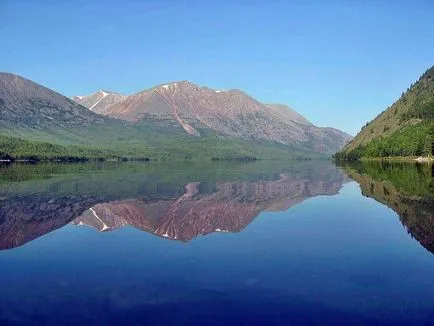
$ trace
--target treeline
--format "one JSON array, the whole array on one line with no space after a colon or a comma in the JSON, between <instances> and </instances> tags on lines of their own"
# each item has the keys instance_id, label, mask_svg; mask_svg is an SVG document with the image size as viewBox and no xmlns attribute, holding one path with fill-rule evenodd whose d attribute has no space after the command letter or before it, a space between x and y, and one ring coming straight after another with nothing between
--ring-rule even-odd
<instances>
[{"instance_id":1,"label":"treeline","mask_svg":"<svg viewBox=\"0 0 434 326\"><path fill-rule=\"evenodd\" d=\"M387 137L380 137L373 140L366 145L362 145L350 151L345 151L334 154L334 158L338 160L357 160L361 158L403 157L416 156L432 156L434 140L434 121L429 121L410 126Z\"/></svg>"},{"instance_id":2,"label":"treeline","mask_svg":"<svg viewBox=\"0 0 434 326\"><path fill-rule=\"evenodd\" d=\"M176 142L170 143L170 139L166 140L166 143L157 148L157 146L146 146L134 144L133 146L120 146L116 149L112 147L108 148L103 147L99 148L85 147L74 145L62 145L36 141L31 141L13 137L0 136L0 160L7 161L28 161L33 162L42 161L65 162L94 161L114 160L126 162L127 161L174 160L196 160L202 158L207 158L213 160L231 160L252 161L257 160L257 156L254 154L255 150L249 146L234 142L219 142L212 139L202 139L193 143L186 143Z\"/></svg>"},{"instance_id":3,"label":"treeline","mask_svg":"<svg viewBox=\"0 0 434 326\"><path fill-rule=\"evenodd\" d=\"M32 162L45 161L66 162L95 161L103 161L109 159L124 161L131 160L131 158L120 156L111 151L106 151L98 149L82 147L74 145L67 146L42 142L30 141L12 137L0 136L0 160L7 161L28 161ZM139 157L134 159L137 160L149 161L149 157Z\"/></svg>"}]
</instances>

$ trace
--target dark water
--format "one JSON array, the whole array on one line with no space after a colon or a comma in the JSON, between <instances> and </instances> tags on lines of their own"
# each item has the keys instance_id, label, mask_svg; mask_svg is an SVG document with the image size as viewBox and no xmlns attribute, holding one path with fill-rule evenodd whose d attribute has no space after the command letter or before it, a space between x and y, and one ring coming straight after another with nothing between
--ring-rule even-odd
<instances>
[{"instance_id":1,"label":"dark water","mask_svg":"<svg viewBox=\"0 0 434 326\"><path fill-rule=\"evenodd\" d=\"M338 167L329 162L304 162L296 163L261 162L246 164L115 164L5 166L0 169L0 325L7 325L303 325L434 325L434 193L433 170L430 166L369 164Z\"/></svg>"}]
</instances>

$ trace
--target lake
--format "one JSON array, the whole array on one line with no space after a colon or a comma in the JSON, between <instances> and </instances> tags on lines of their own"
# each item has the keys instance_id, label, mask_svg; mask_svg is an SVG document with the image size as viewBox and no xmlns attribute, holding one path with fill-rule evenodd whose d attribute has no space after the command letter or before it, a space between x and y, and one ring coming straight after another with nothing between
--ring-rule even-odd
<instances>
[{"instance_id":1,"label":"lake","mask_svg":"<svg viewBox=\"0 0 434 326\"><path fill-rule=\"evenodd\" d=\"M427 165L364 163L338 166L326 161L279 162L262 161L254 163L121 163L6 165L0 167L0 325L169 325L337 325L434 325L434 168Z\"/></svg>"}]
</instances>

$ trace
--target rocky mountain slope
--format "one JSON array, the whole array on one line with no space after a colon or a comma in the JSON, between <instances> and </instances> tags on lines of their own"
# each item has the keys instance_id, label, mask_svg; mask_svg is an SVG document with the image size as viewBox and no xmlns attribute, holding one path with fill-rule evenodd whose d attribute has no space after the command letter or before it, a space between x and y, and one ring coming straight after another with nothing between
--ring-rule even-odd
<instances>
[{"instance_id":1,"label":"rocky mountain slope","mask_svg":"<svg viewBox=\"0 0 434 326\"><path fill-rule=\"evenodd\" d=\"M84 96L75 96L71 99L96 113L100 113L104 111L109 107L122 101L126 98L126 96L118 93L102 90L100 90L95 93L90 95Z\"/></svg>"},{"instance_id":2,"label":"rocky mountain slope","mask_svg":"<svg viewBox=\"0 0 434 326\"><path fill-rule=\"evenodd\" d=\"M313 124L309 121L303 116L288 106L287 105L271 103L267 103L269 104L265 104L271 112L282 112L286 113L288 118L293 121L301 125L311 126Z\"/></svg>"},{"instance_id":3,"label":"rocky mountain slope","mask_svg":"<svg viewBox=\"0 0 434 326\"><path fill-rule=\"evenodd\" d=\"M250 157L288 157L295 155L309 156L313 154L311 150L284 148L273 143L259 144L232 138L204 137L198 139L188 134L179 126L164 122L160 124L154 119L140 125L136 125L97 114L70 99L47 88L22 77L7 73L0 73L0 159L51 160L73 160L89 158L108 158L119 157L163 159L203 158L208 159L212 157L230 159Z\"/></svg>"},{"instance_id":4,"label":"rocky mountain slope","mask_svg":"<svg viewBox=\"0 0 434 326\"><path fill-rule=\"evenodd\" d=\"M355 159L363 157L406 156L433 155L434 133L434 66L423 74L417 82L409 87L395 103L384 111L372 121L366 124L353 140L336 156L339 157Z\"/></svg>"},{"instance_id":5,"label":"rocky mountain slope","mask_svg":"<svg viewBox=\"0 0 434 326\"><path fill-rule=\"evenodd\" d=\"M127 97L122 101L106 108L116 96L103 91L86 98L81 98L90 110L68 98L22 77L2 72L0 76L0 159L67 159L128 157L146 159L193 158L233 159L318 157L332 152L344 145L349 136L330 128L317 128L295 113L281 106L266 106L238 90L216 91L186 82L168 84ZM103 110L105 115L95 114L94 110Z\"/></svg>"},{"instance_id":6,"label":"rocky mountain slope","mask_svg":"<svg viewBox=\"0 0 434 326\"><path fill-rule=\"evenodd\" d=\"M106 120L106 119L90 111L68 98L45 87L19 76L7 73L0 73L0 127L10 129L24 127L22 128L32 127L30 128L42 129L49 127L80 126L100 123Z\"/></svg>"},{"instance_id":7,"label":"rocky mountain slope","mask_svg":"<svg viewBox=\"0 0 434 326\"><path fill-rule=\"evenodd\" d=\"M329 153L343 147L352 137L338 130L330 128L318 128L296 112L283 105L265 105L240 90L216 90L206 87L201 87L187 81L181 81L166 84L131 95L122 101L101 111L101 114L139 124L144 121L154 120L175 123L182 127L186 133L199 137L214 132L220 135L251 140L268 140L287 145L298 145L308 147L315 151Z\"/></svg>"}]
</instances>

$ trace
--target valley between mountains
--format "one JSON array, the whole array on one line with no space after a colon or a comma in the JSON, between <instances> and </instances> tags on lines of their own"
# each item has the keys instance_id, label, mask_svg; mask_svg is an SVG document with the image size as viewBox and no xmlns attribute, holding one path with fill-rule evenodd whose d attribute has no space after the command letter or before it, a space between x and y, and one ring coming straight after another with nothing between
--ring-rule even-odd
<instances>
[{"instance_id":1,"label":"valley between mountains","mask_svg":"<svg viewBox=\"0 0 434 326\"><path fill-rule=\"evenodd\" d=\"M199 159L203 158L220 160L243 159L318 158L327 157L341 149L351 140L351 136L337 129L317 127L297 112L284 105L276 104L264 104L238 89L226 90L216 90L186 81L173 82L157 86L128 96L105 90L86 96L66 97L50 89L14 74L0 72L0 155L2 159L59 160L104 159Z\"/></svg>"}]
</instances>

